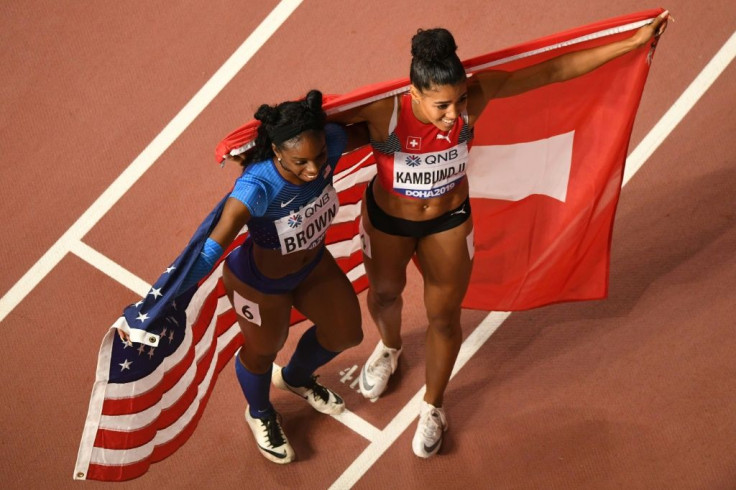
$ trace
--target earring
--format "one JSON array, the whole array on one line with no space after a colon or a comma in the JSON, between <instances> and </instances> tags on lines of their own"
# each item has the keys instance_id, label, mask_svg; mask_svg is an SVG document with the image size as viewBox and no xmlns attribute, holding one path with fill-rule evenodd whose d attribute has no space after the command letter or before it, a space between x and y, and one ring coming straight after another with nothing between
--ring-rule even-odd
<instances>
[{"instance_id":1,"label":"earring","mask_svg":"<svg viewBox=\"0 0 736 490\"><path fill-rule=\"evenodd\" d=\"M282 163L282 159L279 157L277 157L278 162L281 163Z\"/></svg>"}]
</instances>

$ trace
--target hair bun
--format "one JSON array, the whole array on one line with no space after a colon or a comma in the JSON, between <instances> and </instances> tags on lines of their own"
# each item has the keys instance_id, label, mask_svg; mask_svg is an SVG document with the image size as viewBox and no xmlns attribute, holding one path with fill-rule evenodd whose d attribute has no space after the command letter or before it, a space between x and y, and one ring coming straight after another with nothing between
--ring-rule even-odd
<instances>
[{"instance_id":1,"label":"hair bun","mask_svg":"<svg viewBox=\"0 0 736 490\"><path fill-rule=\"evenodd\" d=\"M271 125L278 122L279 116L279 111L274 107L270 106L267 104L262 104L258 109L254 115L254 119L261 121L262 123Z\"/></svg>"},{"instance_id":2,"label":"hair bun","mask_svg":"<svg viewBox=\"0 0 736 490\"><path fill-rule=\"evenodd\" d=\"M432 62L441 61L451 56L456 52L457 48L454 38L450 32L443 28L435 28L426 30L418 29L417 34L413 36L412 41L411 53L413 58Z\"/></svg>"},{"instance_id":3,"label":"hair bun","mask_svg":"<svg viewBox=\"0 0 736 490\"><path fill-rule=\"evenodd\" d=\"M304 103L306 107L315 113L318 113L322 111L322 104L323 98L322 93L318 90L313 89L308 92L305 98Z\"/></svg>"}]
</instances>

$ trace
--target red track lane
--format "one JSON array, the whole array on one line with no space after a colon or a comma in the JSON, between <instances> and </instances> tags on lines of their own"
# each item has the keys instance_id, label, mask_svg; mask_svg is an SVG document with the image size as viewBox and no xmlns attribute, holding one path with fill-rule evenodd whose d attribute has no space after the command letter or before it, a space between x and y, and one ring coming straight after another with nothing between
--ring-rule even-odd
<instances>
[{"instance_id":1,"label":"red track lane","mask_svg":"<svg viewBox=\"0 0 736 490\"><path fill-rule=\"evenodd\" d=\"M613 238L610 297L604 301L558 305L511 315L451 383L445 400L451 427L440 455L428 461L418 460L409 449L414 423L358 482L355 488L736 488L733 442L736 438L736 339L733 335L736 233L736 140L736 67L733 62L622 192ZM55 2L40 0L0 4L0 109L2 241L0 295L4 295L135 158L258 25L278 2L194 1L175 6L169 2ZM145 280L152 281L185 244L196 225L230 186L237 168L218 169L211 155L220 138L249 118L259 103L291 98L313 87L335 93L373 82L407 75L410 37L418 27L444 26L454 31L462 59L580 25L652 7L633 0L550 3L527 0L511 2L374 2L306 0L181 136L84 238L83 242ZM4 439L0 453L0 485L4 488L70 488L95 485L71 481L102 334L136 294L70 253L0 322L0 371L7 396L0 409ZM280 468L258 455L243 419L244 400L230 369L226 367L192 438L183 448L122 488L327 488L369 446L367 441L341 424L280 392L272 394L300 461ZM658 49L635 125L631 148L635 147L736 29L736 6L732 1L696 2L676 0L664 5L675 17ZM405 300L404 355L386 396L373 405L344 385L341 390L351 411L382 430L423 384L423 339L425 324L419 275L412 271ZM363 363L379 336L365 313L365 342L337 358L321 375L326 385L339 386L340 370ZM462 325L467 336L486 312L465 311ZM277 362L283 363L304 327L298 326Z\"/></svg>"}]
</instances>

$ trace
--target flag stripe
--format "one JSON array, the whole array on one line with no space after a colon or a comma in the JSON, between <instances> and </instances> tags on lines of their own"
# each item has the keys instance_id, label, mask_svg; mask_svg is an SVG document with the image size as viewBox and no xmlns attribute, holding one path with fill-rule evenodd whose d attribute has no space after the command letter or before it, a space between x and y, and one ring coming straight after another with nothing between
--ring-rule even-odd
<instances>
[{"instance_id":1,"label":"flag stripe","mask_svg":"<svg viewBox=\"0 0 736 490\"><path fill-rule=\"evenodd\" d=\"M214 316L212 320L212 324L204 337L204 341L200 343L193 349L194 353L190 358L195 361L190 363L186 372L176 384L175 389L171 389L163 393L154 405L138 411L123 415L116 414L111 416L104 413L99 423L102 428L118 430L126 427L130 430L146 427L153 421L160 418L164 413L173 409L176 405L176 401L182 396L187 396L187 391L196 390L197 382L203 378L216 353L216 347L221 338L214 335L215 331L214 324L218 323L219 317ZM221 311L232 310L227 297L219 297L217 302ZM210 296L214 296L217 292L212 292ZM229 334L229 329L222 334Z\"/></svg>"},{"instance_id":2,"label":"flag stripe","mask_svg":"<svg viewBox=\"0 0 736 490\"><path fill-rule=\"evenodd\" d=\"M188 309L193 312L201 311L188 334L177 351L166 359L155 371L145 378L135 383L115 384L109 387L107 396L110 402L121 399L145 396L155 396L154 390L161 389L168 389L176 383L186 371L194 358L194 352L191 348L199 341L206 331L207 324L205 322L214 315L217 308L217 314L227 311L228 303L219 304L217 295L218 291L213 288L217 282L217 277L221 272L221 265L216 269L217 273L210 276L211 280L208 285L203 285L202 293L195 296L190 304ZM197 300L201 297L202 301Z\"/></svg>"},{"instance_id":3,"label":"flag stripe","mask_svg":"<svg viewBox=\"0 0 736 490\"><path fill-rule=\"evenodd\" d=\"M650 18L607 29L601 30L565 41L535 49L531 49L525 52L505 57L489 62L465 67L470 73L474 73L485 70L489 68L507 64L522 59L590 41L634 30L650 23L656 18L656 14Z\"/></svg>"},{"instance_id":4,"label":"flag stripe","mask_svg":"<svg viewBox=\"0 0 736 490\"><path fill-rule=\"evenodd\" d=\"M242 343L238 327L226 331L224 335L216 341L219 350L216 359L210 359L209 363L204 365L205 371L203 379L196 387L196 395L191 403L168 425L159 425L153 429L156 435L142 446L123 445L121 441L116 441L116 445L124 446L121 450L105 448L95 448L91 459L91 463L119 465L128 462L137 462L152 455L156 459L156 455L170 451L169 445L176 443L178 434L194 421L205 405L202 401L209 395L219 372L222 368L232 357ZM125 436L120 434L121 440Z\"/></svg>"}]
</instances>

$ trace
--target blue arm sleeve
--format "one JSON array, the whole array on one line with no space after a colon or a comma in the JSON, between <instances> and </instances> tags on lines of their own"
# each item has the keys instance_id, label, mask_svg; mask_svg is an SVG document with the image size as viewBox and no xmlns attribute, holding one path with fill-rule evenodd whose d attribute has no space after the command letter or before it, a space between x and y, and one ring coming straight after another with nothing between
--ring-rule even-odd
<instances>
[{"instance_id":1,"label":"blue arm sleeve","mask_svg":"<svg viewBox=\"0 0 736 490\"><path fill-rule=\"evenodd\" d=\"M204 277L212 268L223 253L223 249L221 245L212 239L208 237L200 254L193 266L188 272L178 292L183 293Z\"/></svg>"}]
</instances>

